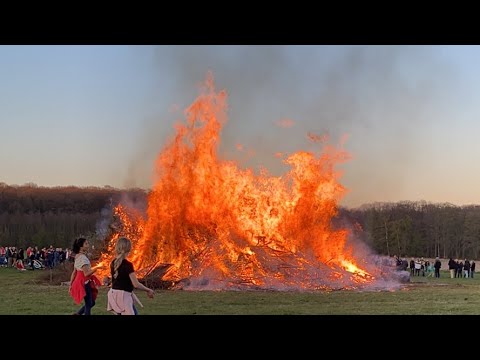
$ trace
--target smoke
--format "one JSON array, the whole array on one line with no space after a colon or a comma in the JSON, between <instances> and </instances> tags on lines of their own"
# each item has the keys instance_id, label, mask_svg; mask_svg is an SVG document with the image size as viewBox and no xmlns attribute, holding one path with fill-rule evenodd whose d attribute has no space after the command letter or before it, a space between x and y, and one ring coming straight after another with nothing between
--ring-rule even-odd
<instances>
[{"instance_id":1,"label":"smoke","mask_svg":"<svg viewBox=\"0 0 480 360\"><path fill-rule=\"evenodd\" d=\"M379 46L159 46L155 55L155 68L151 71L164 91L161 95L163 107L146 122L145 131L139 142L138 152L132 161L127 182L129 186L150 186L154 160L168 137L172 135L175 120L183 118L183 110L197 97L199 84L204 80L207 71L213 71L217 88L227 90L229 97L228 121L222 132L221 156L241 162L242 166L257 168L264 165L273 175L283 173L285 169L278 155L300 150L318 150L318 145L308 141L308 133L320 136L328 134L334 144L345 134L350 136L344 147L353 155L353 160L341 166L345 174L342 182L351 190L344 201L348 205L357 206L365 202L402 200L405 178L411 176L412 167L420 156L430 156L424 145L435 111L432 105L444 96L447 87L440 79L451 84L453 73L447 64L438 59L434 47Z\"/></svg>"},{"instance_id":2,"label":"smoke","mask_svg":"<svg viewBox=\"0 0 480 360\"><path fill-rule=\"evenodd\" d=\"M97 240L104 241L110 234L110 230L109 226L112 222L112 209L113 211L111 204L106 206L101 210L100 218L97 220L96 227L96 233L95 235Z\"/></svg>"},{"instance_id":3,"label":"smoke","mask_svg":"<svg viewBox=\"0 0 480 360\"><path fill-rule=\"evenodd\" d=\"M144 217L146 216L147 204L147 199L146 194L144 194L139 191L125 191L120 193L119 199L110 198L108 203L102 208L99 218L96 223L96 231L95 236L97 240L103 241L108 239L111 235L113 231L117 231L112 226L112 224L115 228L114 207L120 205L126 208L134 211L140 214Z\"/></svg>"}]
</instances>

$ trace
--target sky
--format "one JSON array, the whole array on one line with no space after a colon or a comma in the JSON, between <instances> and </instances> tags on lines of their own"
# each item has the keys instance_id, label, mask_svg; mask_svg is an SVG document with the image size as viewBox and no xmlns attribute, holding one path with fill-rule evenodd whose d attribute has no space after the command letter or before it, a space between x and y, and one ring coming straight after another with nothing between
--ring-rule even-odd
<instances>
[{"instance_id":1,"label":"sky","mask_svg":"<svg viewBox=\"0 0 480 360\"><path fill-rule=\"evenodd\" d=\"M225 89L228 94L228 120L221 133L220 157L237 160L236 143L255 151L255 157L239 164L257 169L263 165L274 175L280 175L286 169L273 154L280 151L310 150L311 144L306 139L306 133L327 134L333 144L339 144L344 136L348 137L343 146L352 158L337 167L343 174L339 182L349 190L340 203L348 208L375 202L420 201L461 205L480 204L480 102L476 101L480 93L480 46L474 46L206 46L59 46L0 46L0 181L10 185L36 184L40 186L104 186L149 188L152 184L154 160L174 132L173 125L197 96L208 71L213 73L217 89ZM291 120L292 127L280 127L275 124Z\"/></svg>"}]
</instances>

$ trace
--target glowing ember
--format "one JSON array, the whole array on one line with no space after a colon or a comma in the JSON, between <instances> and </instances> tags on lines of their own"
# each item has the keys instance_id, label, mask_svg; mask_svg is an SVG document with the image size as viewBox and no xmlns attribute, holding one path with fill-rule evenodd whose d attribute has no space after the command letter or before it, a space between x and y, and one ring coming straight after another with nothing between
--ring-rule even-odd
<instances>
[{"instance_id":1,"label":"glowing ember","mask_svg":"<svg viewBox=\"0 0 480 360\"><path fill-rule=\"evenodd\" d=\"M213 78L209 73L202 93L185 112L187 122L176 124L176 135L159 155L156 161L156 182L148 197L148 208L144 218L133 209L118 206L115 210L121 225L101 259L107 265L112 259L115 241L121 233L133 240L134 252L131 257L136 269L151 269L160 264L171 264L162 278L190 289L266 288L271 289L322 289L351 287L374 281L379 270L366 259L355 259L351 245L346 244L351 232L347 229L334 229L330 221L337 215L337 205L346 190L338 181L340 174L333 169L335 165L348 159L347 153L328 144L328 137L308 133L307 138L320 147L318 154L302 151L287 156L280 152L271 156L281 157L291 170L281 177L269 176L266 170L257 175L250 169L240 169L235 162L220 159L217 152L220 141L220 132L226 121L227 95L225 91L215 92ZM290 126L292 121L280 123Z\"/></svg>"}]
</instances>

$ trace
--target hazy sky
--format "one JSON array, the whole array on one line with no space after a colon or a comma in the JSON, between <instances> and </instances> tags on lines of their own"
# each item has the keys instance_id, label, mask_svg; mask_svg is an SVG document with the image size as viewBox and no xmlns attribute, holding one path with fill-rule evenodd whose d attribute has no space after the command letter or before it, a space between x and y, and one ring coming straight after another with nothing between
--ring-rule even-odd
<instances>
[{"instance_id":1,"label":"hazy sky","mask_svg":"<svg viewBox=\"0 0 480 360\"><path fill-rule=\"evenodd\" d=\"M173 123L198 94L198 85L203 81L208 70L213 72L218 89L226 89L229 96L228 121L222 132L221 157L234 159L237 143L255 151L255 159L249 161L248 166L264 165L277 176L283 168L273 154L280 151L310 150L311 145L306 139L307 132L329 135L335 145L345 133L349 137L344 147L354 158L338 167L345 173L340 182L350 190L341 203L350 207L377 201L422 200L458 204L480 204L480 102L476 100L480 93L480 46L260 46L0 46L0 182L20 185L31 182L44 186L73 185L80 186L149 187L155 158L173 132ZM294 121L294 127L282 128L274 124L285 119Z\"/></svg>"}]
</instances>

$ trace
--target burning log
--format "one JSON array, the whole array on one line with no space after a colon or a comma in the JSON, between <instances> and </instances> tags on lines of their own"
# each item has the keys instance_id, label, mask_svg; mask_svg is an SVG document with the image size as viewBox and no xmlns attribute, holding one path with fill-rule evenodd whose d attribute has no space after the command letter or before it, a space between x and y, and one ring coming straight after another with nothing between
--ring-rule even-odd
<instances>
[{"instance_id":1,"label":"burning log","mask_svg":"<svg viewBox=\"0 0 480 360\"><path fill-rule=\"evenodd\" d=\"M171 281L162 280L163 276L170 270L173 264L166 264L162 263L160 264L156 264L148 269L138 271L139 281L149 288L158 289L169 289L176 285L176 281Z\"/></svg>"}]
</instances>

